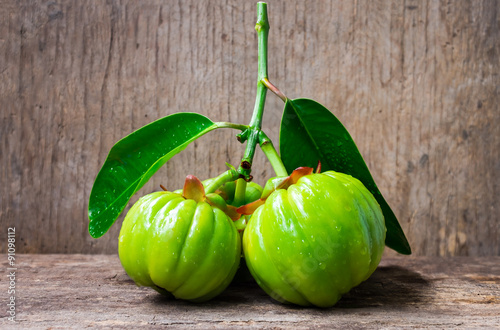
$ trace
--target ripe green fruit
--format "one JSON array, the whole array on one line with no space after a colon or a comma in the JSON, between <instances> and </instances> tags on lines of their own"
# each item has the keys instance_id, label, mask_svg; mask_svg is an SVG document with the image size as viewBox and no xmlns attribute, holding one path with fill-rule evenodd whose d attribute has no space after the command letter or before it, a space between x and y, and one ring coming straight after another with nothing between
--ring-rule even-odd
<instances>
[{"instance_id":1,"label":"ripe green fruit","mask_svg":"<svg viewBox=\"0 0 500 330\"><path fill-rule=\"evenodd\" d=\"M216 193L223 197L226 202L231 205L239 206L241 205L236 205L234 200L236 188L236 181L232 181L225 184L217 189ZM244 203L246 204L251 203L257 200L261 197L263 189L260 185L254 182L247 182L245 192L245 198ZM239 219L235 219L234 223L238 231L242 233L246 227L251 215L242 215Z\"/></svg>"},{"instance_id":2,"label":"ripe green fruit","mask_svg":"<svg viewBox=\"0 0 500 330\"><path fill-rule=\"evenodd\" d=\"M236 187L236 181L232 181L226 183L217 189L216 193L220 195L226 200L227 204L233 205ZM258 184L254 182L247 182L246 186L245 195L245 204L250 203L260 198L262 193L262 187Z\"/></svg>"},{"instance_id":3,"label":"ripe green fruit","mask_svg":"<svg viewBox=\"0 0 500 330\"><path fill-rule=\"evenodd\" d=\"M331 171L320 174L296 175L297 170L285 181L289 184L278 186L253 214L244 232L243 239L243 250L248 268L257 282L270 296L279 301L292 303L305 306L314 305L321 307L333 306L342 295L368 278L376 268L383 254L386 229L381 209L372 195L360 181L348 175ZM280 189L284 186L288 189Z\"/></svg>"},{"instance_id":4,"label":"ripe green fruit","mask_svg":"<svg viewBox=\"0 0 500 330\"><path fill-rule=\"evenodd\" d=\"M182 195L168 191L156 192L143 197L130 209L122 225L119 238L119 257L126 272L138 285L151 287L161 293L170 293L177 298L200 302L213 298L225 289L231 281L239 265L241 253L241 244L240 237L231 219L226 215L217 201L217 206L210 205L211 201L204 193L203 186L195 177L189 175Z\"/></svg>"}]
</instances>

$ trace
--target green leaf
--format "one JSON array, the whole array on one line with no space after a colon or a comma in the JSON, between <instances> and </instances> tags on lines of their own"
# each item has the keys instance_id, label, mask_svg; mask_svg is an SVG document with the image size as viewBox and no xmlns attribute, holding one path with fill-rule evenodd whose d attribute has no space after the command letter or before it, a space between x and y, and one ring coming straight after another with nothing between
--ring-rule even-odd
<instances>
[{"instance_id":1,"label":"green leaf","mask_svg":"<svg viewBox=\"0 0 500 330\"><path fill-rule=\"evenodd\" d=\"M372 193L381 207L385 218L387 230L386 241L387 246L402 254L411 254L411 249L403 231L396 217L377 187L356 145L348 132L339 120L326 108L313 100L305 99L298 99L292 100L288 99L285 105L280 132L280 154L288 173L301 166L316 167L320 160L323 171L332 170L348 174L360 180Z\"/></svg>"},{"instance_id":2,"label":"green leaf","mask_svg":"<svg viewBox=\"0 0 500 330\"><path fill-rule=\"evenodd\" d=\"M155 121L141 128L127 136L115 144L110 151L105 162L97 176L90 195L89 204L89 232L93 238L101 237L111 226L126 206L131 197L149 180L154 173L170 159L185 148L191 142L210 131L219 127L205 116L194 113L176 113Z\"/></svg>"}]
</instances>

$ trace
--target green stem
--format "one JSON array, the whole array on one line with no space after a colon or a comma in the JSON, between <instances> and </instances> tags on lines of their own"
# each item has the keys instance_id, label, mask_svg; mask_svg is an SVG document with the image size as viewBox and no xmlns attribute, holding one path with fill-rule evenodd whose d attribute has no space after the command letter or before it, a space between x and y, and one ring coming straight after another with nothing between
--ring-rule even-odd
<instances>
[{"instance_id":1,"label":"green stem","mask_svg":"<svg viewBox=\"0 0 500 330\"><path fill-rule=\"evenodd\" d=\"M284 176L282 177L288 176L287 171L282 161L273 145L272 141L266 136L264 132L261 131L260 145L261 149L267 157L277 176Z\"/></svg>"},{"instance_id":2,"label":"green stem","mask_svg":"<svg viewBox=\"0 0 500 330\"><path fill-rule=\"evenodd\" d=\"M235 193L234 198L232 205L236 207L237 207L241 206L245 204L245 195L247 183L245 179L239 178L236 183Z\"/></svg>"},{"instance_id":3,"label":"green stem","mask_svg":"<svg viewBox=\"0 0 500 330\"><path fill-rule=\"evenodd\" d=\"M228 182L236 180L239 176L239 173L234 169L229 169L229 170L221 174L215 178L213 180L205 189L205 194L207 194L215 192L219 187Z\"/></svg>"},{"instance_id":4,"label":"green stem","mask_svg":"<svg viewBox=\"0 0 500 330\"><path fill-rule=\"evenodd\" d=\"M239 130L244 131L250 126L246 125L238 124L227 122L217 122L215 123L218 129L219 128L230 128Z\"/></svg>"},{"instance_id":5,"label":"green stem","mask_svg":"<svg viewBox=\"0 0 500 330\"><path fill-rule=\"evenodd\" d=\"M270 139L261 131L263 115L267 91L268 89L280 97L285 103L287 99L282 92L268 81L268 69L267 62L269 25L267 13L267 4L260 1L257 5L257 22L255 27L258 37L258 71L256 100L252 117L249 126L237 137L241 143L247 141L245 152L240 164L238 171L241 177L248 181L252 179L251 172L252 163L255 152L256 145L259 144L272 166L278 176L288 176L287 172L283 164Z\"/></svg>"},{"instance_id":6,"label":"green stem","mask_svg":"<svg viewBox=\"0 0 500 330\"><path fill-rule=\"evenodd\" d=\"M239 136L241 142L247 141L245 152L238 169L239 175L247 180L251 180L251 168L256 146L259 142L259 136L262 125L262 120L267 90L267 87L263 84L262 80L267 78L268 71L267 68L267 45L268 41L269 25L267 13L267 4L262 2L257 2L257 22L255 27L258 37L258 68L257 87L256 100L252 117L248 129Z\"/></svg>"},{"instance_id":7,"label":"green stem","mask_svg":"<svg viewBox=\"0 0 500 330\"><path fill-rule=\"evenodd\" d=\"M267 48L268 44L269 25L267 11L267 4L263 2L257 2L257 20L255 28L257 32L258 38L258 80L259 82L263 79L268 77L267 56L268 52Z\"/></svg>"}]
</instances>

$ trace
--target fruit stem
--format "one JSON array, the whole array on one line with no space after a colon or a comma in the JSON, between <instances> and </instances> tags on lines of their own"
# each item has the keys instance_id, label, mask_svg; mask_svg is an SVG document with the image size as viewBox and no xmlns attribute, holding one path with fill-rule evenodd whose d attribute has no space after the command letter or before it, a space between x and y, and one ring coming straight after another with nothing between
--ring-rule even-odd
<instances>
[{"instance_id":1,"label":"fruit stem","mask_svg":"<svg viewBox=\"0 0 500 330\"><path fill-rule=\"evenodd\" d=\"M264 153L268 159L276 174L279 177L283 176L284 177L288 176L287 171L272 142L263 131L261 131L259 140L261 149Z\"/></svg>"},{"instance_id":2,"label":"fruit stem","mask_svg":"<svg viewBox=\"0 0 500 330\"><path fill-rule=\"evenodd\" d=\"M239 173L233 168L232 168L225 172L224 172L215 178L213 180L205 189L205 194L207 194L215 192L219 187L228 182L236 180L239 176Z\"/></svg>"},{"instance_id":3,"label":"fruit stem","mask_svg":"<svg viewBox=\"0 0 500 330\"><path fill-rule=\"evenodd\" d=\"M241 206L245 204L245 195L247 183L243 178L239 178L236 183L236 186L234 198L232 205L236 207L237 207Z\"/></svg>"},{"instance_id":4,"label":"fruit stem","mask_svg":"<svg viewBox=\"0 0 500 330\"><path fill-rule=\"evenodd\" d=\"M267 68L267 46L269 29L269 25L267 13L267 4L263 2L257 2L257 22L255 27L258 37L258 68L257 87L256 100L252 117L248 129L238 136L241 143L247 141L244 155L241 161L237 172L247 181L251 181L251 168L256 146L259 142L259 137L262 125L262 120L266 96L267 88L262 81L267 78L268 71Z\"/></svg>"},{"instance_id":5,"label":"fruit stem","mask_svg":"<svg viewBox=\"0 0 500 330\"><path fill-rule=\"evenodd\" d=\"M252 163L257 143L260 145L264 153L269 160L273 168L278 176L288 176L286 170L270 139L262 132L262 122L267 90L270 90L281 98L285 103L287 99L285 95L268 80L268 69L267 62L269 25L267 11L267 4L263 2L257 2L257 22L255 27L258 37L258 71L256 100L252 117L249 125L242 133L237 136L240 142L247 142L244 155L240 163L238 170L239 176L249 182L252 179L251 172Z\"/></svg>"}]
</instances>

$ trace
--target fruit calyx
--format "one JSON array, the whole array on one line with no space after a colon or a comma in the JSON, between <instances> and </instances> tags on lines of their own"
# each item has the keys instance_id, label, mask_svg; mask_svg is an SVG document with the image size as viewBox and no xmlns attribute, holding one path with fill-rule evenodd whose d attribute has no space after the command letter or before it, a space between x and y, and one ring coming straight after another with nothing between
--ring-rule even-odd
<instances>
[{"instance_id":1,"label":"fruit calyx","mask_svg":"<svg viewBox=\"0 0 500 330\"><path fill-rule=\"evenodd\" d=\"M186 199L191 199L197 202L206 202L210 205L219 209L222 211L234 221L238 220L242 216L236 211L236 207L227 204L223 198L219 195L215 193L206 194L204 187L202 183L196 176L192 175L187 175L182 192L182 196Z\"/></svg>"},{"instance_id":2,"label":"fruit calyx","mask_svg":"<svg viewBox=\"0 0 500 330\"><path fill-rule=\"evenodd\" d=\"M262 193L261 198L255 201L237 208L237 212L243 215L251 215L259 206L263 205L268 197L275 191L281 189L286 189L292 185L298 182L301 177L308 175L313 174L314 169L309 167L299 167L292 172L289 176L285 177L276 177L272 178L267 181ZM321 163L318 163L316 173L319 173L321 169Z\"/></svg>"}]
</instances>

